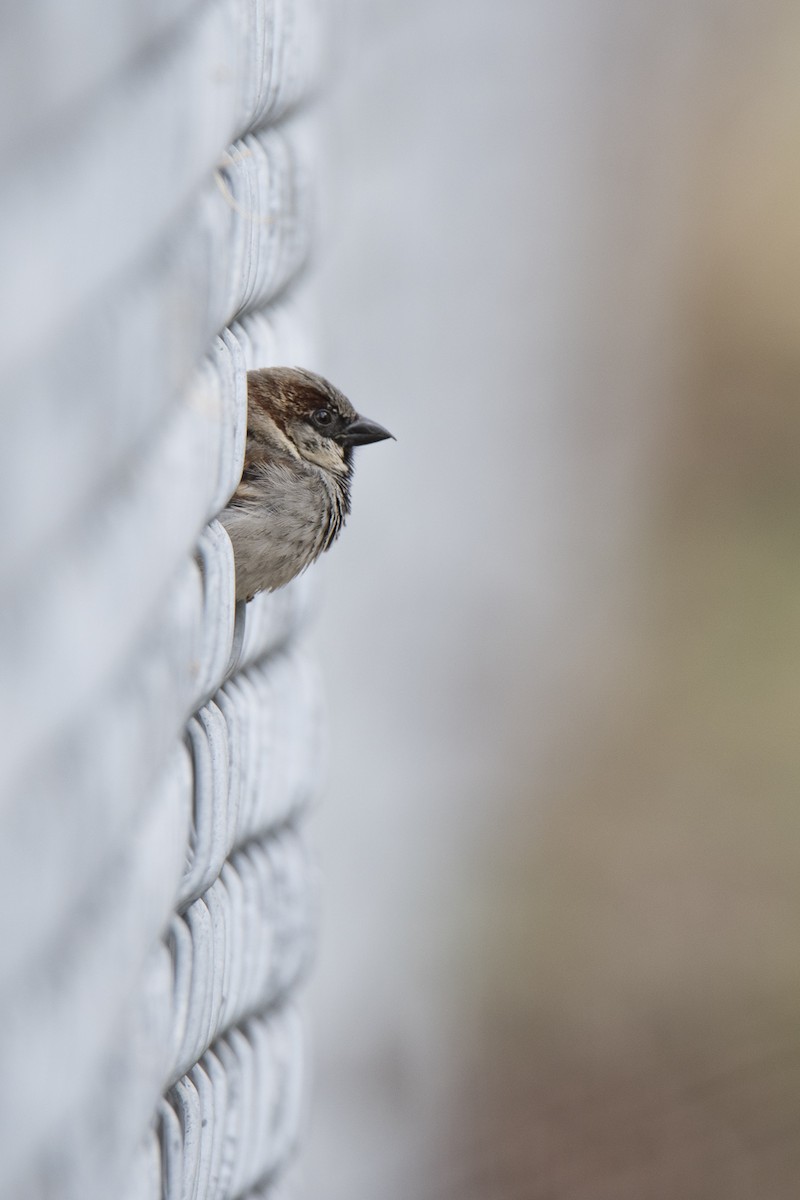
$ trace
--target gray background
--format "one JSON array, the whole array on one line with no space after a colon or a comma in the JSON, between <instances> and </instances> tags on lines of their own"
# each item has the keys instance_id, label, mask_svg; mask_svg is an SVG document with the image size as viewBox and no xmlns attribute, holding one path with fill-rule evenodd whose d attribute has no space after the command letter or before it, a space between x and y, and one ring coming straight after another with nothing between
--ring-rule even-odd
<instances>
[{"instance_id":1,"label":"gray background","mask_svg":"<svg viewBox=\"0 0 800 1200\"><path fill-rule=\"evenodd\" d=\"M328 167L319 272L320 367L399 440L361 451L348 533L326 561L317 642L325 663L332 730L331 787L316 824L325 898L321 953L313 989L316 1084L304 1196L338 1200L528 1197L791 1197L800 1167L798 1040L798 599L798 158L800 15L792 3L497 2L388 2L348 5L324 141Z\"/></svg>"}]
</instances>

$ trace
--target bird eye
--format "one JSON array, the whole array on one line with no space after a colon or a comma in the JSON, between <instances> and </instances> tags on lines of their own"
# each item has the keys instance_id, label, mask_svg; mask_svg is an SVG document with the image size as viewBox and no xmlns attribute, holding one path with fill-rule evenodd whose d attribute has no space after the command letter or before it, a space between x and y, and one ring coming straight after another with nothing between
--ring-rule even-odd
<instances>
[{"instance_id":1,"label":"bird eye","mask_svg":"<svg viewBox=\"0 0 800 1200\"><path fill-rule=\"evenodd\" d=\"M313 414L313 419L315 424L319 426L325 427L331 424L333 417L331 411L325 408L317 409Z\"/></svg>"}]
</instances>

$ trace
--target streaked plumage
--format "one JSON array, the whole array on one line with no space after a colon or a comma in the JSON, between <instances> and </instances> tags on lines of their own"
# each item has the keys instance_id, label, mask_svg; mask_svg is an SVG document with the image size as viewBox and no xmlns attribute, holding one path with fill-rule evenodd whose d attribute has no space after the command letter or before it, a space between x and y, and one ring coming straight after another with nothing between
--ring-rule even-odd
<instances>
[{"instance_id":1,"label":"streaked plumage","mask_svg":"<svg viewBox=\"0 0 800 1200\"><path fill-rule=\"evenodd\" d=\"M248 372L248 426L244 468L240 484L220 518L230 535L235 554L237 599L250 599L256 592L281 588L330 547L340 531L350 508L353 446L392 437L384 428L359 416L346 397L322 377L298 368L267 368Z\"/></svg>"}]
</instances>

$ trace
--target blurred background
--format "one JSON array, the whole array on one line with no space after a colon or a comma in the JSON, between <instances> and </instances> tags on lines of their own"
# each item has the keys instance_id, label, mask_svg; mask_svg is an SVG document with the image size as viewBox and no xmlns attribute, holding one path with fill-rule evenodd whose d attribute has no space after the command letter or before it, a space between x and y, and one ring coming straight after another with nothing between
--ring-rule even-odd
<instances>
[{"instance_id":1,"label":"blurred background","mask_svg":"<svg viewBox=\"0 0 800 1200\"><path fill-rule=\"evenodd\" d=\"M331 726L330 787L315 824L325 892L320 956L312 986L315 1088L303 1200L528 1200L795 1197L800 1169L800 849L798 454L800 450L800 8L782 0L658 4L631 0L355 0L341 10L336 78L323 113L326 168L318 276L319 368L399 439L360 455L349 533L326 562L316 640L326 671Z\"/></svg>"}]
</instances>

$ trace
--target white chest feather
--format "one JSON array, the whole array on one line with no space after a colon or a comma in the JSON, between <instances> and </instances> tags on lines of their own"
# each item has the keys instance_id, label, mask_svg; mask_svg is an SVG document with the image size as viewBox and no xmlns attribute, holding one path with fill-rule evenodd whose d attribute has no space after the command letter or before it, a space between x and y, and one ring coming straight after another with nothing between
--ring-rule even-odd
<instances>
[{"instance_id":1,"label":"white chest feather","mask_svg":"<svg viewBox=\"0 0 800 1200\"><path fill-rule=\"evenodd\" d=\"M236 590L238 599L248 598L260 590L273 590L286 584L329 547L341 529L348 508L347 481L315 468L282 460L262 464L256 477L242 484L232 503L220 516L233 544L236 561Z\"/></svg>"}]
</instances>

